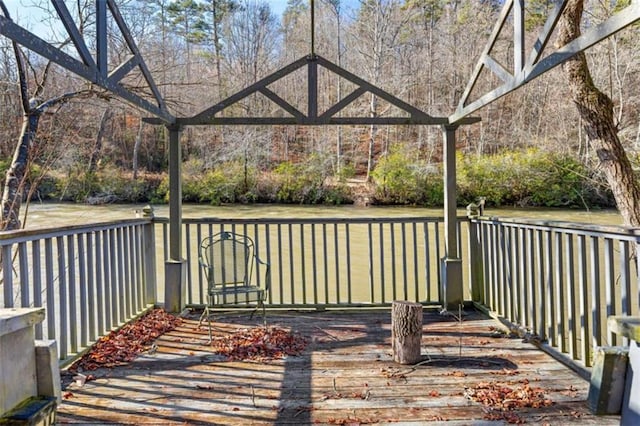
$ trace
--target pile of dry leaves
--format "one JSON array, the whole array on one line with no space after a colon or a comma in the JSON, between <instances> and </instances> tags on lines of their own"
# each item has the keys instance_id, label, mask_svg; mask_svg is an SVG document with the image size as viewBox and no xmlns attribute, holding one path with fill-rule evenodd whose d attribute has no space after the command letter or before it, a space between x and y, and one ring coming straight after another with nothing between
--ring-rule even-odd
<instances>
[{"instance_id":1,"label":"pile of dry leaves","mask_svg":"<svg viewBox=\"0 0 640 426\"><path fill-rule=\"evenodd\" d=\"M272 327L258 327L250 329L242 329L228 335L219 337L214 337L211 344L213 349L217 354L225 356L229 361L242 360L262 361L265 360L280 359L286 356L293 356L301 354L304 350L307 344L307 339L282 328Z\"/></svg>"},{"instance_id":2,"label":"pile of dry leaves","mask_svg":"<svg viewBox=\"0 0 640 426\"><path fill-rule=\"evenodd\" d=\"M490 420L505 420L510 423L524 423L513 411L525 407L537 408L549 406L553 404L551 400L545 397L543 389L538 387L531 387L527 379L520 381L521 385L513 387L507 385L503 383L493 382L483 382L478 384L472 388L467 388L465 394L472 400L482 403L487 409L487 413L485 417Z\"/></svg>"},{"instance_id":3,"label":"pile of dry leaves","mask_svg":"<svg viewBox=\"0 0 640 426\"><path fill-rule=\"evenodd\" d=\"M92 348L69 368L70 372L85 371L92 371L104 367L111 367L124 364L133 360L141 353L147 351L152 343L160 336L166 332L174 329L180 324L181 319L165 312L163 309L153 309L136 320L125 325L120 329L100 338Z\"/></svg>"}]
</instances>

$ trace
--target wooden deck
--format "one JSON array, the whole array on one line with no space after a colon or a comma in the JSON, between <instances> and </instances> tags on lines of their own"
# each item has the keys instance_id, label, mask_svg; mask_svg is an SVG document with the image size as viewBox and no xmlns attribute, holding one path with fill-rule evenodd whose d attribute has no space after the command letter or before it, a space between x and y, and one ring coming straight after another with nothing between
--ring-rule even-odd
<instances>
[{"instance_id":1,"label":"wooden deck","mask_svg":"<svg viewBox=\"0 0 640 426\"><path fill-rule=\"evenodd\" d=\"M62 390L65 397L58 411L58 423L114 424L221 424L225 425L274 424L439 424L502 424L519 421L529 424L619 424L619 417L597 417L590 414L585 403L589 383L530 344L502 332L497 322L473 311L466 312L461 320L425 309L423 327L423 363L416 367L398 365L393 362L390 344L390 312L380 310L347 312L271 312L268 316L269 326L285 328L306 337L308 344L302 354L271 361L228 361L210 350L206 327L198 327L197 313L187 317L180 327L157 340L157 348L128 365L92 372L97 378L82 384L73 381ZM499 385L519 391L528 387L542 390L549 406L516 408L510 411L492 410L469 397L481 393L480 384L485 390ZM250 321L247 313L234 313L218 318L214 325L217 336L243 328L259 326L260 318ZM514 399L503 404L514 405Z\"/></svg>"}]
</instances>

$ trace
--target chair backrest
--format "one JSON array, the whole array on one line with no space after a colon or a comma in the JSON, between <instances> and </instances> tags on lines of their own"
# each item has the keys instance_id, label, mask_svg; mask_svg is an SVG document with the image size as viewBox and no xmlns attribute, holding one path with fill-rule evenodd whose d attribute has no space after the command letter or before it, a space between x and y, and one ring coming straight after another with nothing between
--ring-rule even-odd
<instances>
[{"instance_id":1,"label":"chair backrest","mask_svg":"<svg viewBox=\"0 0 640 426\"><path fill-rule=\"evenodd\" d=\"M250 285L254 262L253 255L254 245L252 240L247 236L224 231L204 239L200 246L200 263L203 265L209 286L223 286L228 287Z\"/></svg>"}]
</instances>

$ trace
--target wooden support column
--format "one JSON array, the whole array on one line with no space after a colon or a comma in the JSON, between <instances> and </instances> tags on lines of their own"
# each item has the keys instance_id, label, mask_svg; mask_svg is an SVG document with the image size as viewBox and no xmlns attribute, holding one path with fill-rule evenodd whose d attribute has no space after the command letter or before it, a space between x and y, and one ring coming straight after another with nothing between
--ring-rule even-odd
<instances>
[{"instance_id":1,"label":"wooden support column","mask_svg":"<svg viewBox=\"0 0 640 426\"><path fill-rule=\"evenodd\" d=\"M616 334L629 339L628 360L624 388L624 392L622 396L620 426L635 426L640 425L640 322L640 316L624 316L610 316L608 319L608 326L611 331Z\"/></svg>"},{"instance_id":2,"label":"wooden support column","mask_svg":"<svg viewBox=\"0 0 640 426\"><path fill-rule=\"evenodd\" d=\"M175 125L167 126L169 134L169 256L165 263L165 289L164 306L166 311L175 313L180 312L184 309L186 302L185 298L186 276L186 261L182 256L182 195L181 166L180 125Z\"/></svg>"},{"instance_id":3,"label":"wooden support column","mask_svg":"<svg viewBox=\"0 0 640 426\"><path fill-rule=\"evenodd\" d=\"M418 303L403 301L393 301L392 306L392 346L394 361L401 364L414 364L421 361L421 340L422 334L423 312L422 305Z\"/></svg>"},{"instance_id":4,"label":"wooden support column","mask_svg":"<svg viewBox=\"0 0 640 426\"><path fill-rule=\"evenodd\" d=\"M445 256L442 260L441 269L441 299L443 307L449 311L457 312L463 301L462 265L458 250L457 205L456 176L456 144L455 133L458 125L442 125L444 141L444 189L445 203L444 207L445 221Z\"/></svg>"}]
</instances>

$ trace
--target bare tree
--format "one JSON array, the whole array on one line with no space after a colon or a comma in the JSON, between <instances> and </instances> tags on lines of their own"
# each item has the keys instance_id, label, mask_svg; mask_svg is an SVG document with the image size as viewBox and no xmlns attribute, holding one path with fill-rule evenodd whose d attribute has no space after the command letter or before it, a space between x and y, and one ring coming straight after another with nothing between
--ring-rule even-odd
<instances>
[{"instance_id":1,"label":"bare tree","mask_svg":"<svg viewBox=\"0 0 640 426\"><path fill-rule=\"evenodd\" d=\"M636 227L640 226L640 188L634 176L633 169L620 140L614 114L614 104L608 96L596 87L593 81L586 57L584 53L579 53L563 64L573 99L582 119L586 133L609 183L625 225ZM558 24L558 45L564 45L580 36L580 28L584 6L584 0L570 0Z\"/></svg>"},{"instance_id":2,"label":"bare tree","mask_svg":"<svg viewBox=\"0 0 640 426\"><path fill-rule=\"evenodd\" d=\"M65 103L74 98L91 94L91 89L69 92L42 101L38 98L43 94L52 66L50 62L45 65L43 70L34 83L35 88L31 96L29 92L29 81L27 75L27 65L24 57L16 42L12 43L19 84L20 104L22 111L22 124L20 134L14 152L11 164L6 174L4 189L1 202L0 230L18 229L21 225L19 217L28 165L30 148L36 143L36 136L41 116L51 108ZM3 1L0 0L0 9L7 19L12 19Z\"/></svg>"}]
</instances>

